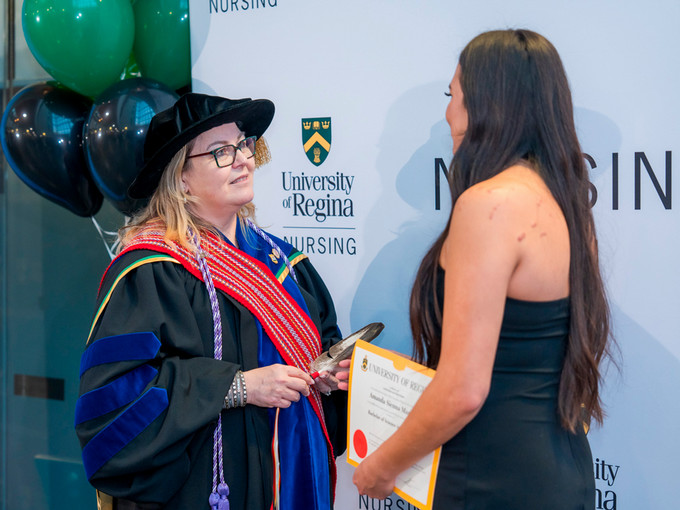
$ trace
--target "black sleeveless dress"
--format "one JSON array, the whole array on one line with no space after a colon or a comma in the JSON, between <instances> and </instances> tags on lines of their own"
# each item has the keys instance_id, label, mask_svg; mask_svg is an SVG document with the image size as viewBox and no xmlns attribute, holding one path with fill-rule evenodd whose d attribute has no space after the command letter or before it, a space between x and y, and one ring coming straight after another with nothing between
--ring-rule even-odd
<instances>
[{"instance_id":1,"label":"black sleeveless dress","mask_svg":"<svg viewBox=\"0 0 680 510\"><path fill-rule=\"evenodd\" d=\"M561 428L557 414L557 397L569 323L569 299L541 302L530 302L507 298L489 394L479 414L453 438L443 445L434 497L434 510L593 510L595 505L595 489L592 457L586 435L580 426L575 435ZM440 269L439 290L443 289L443 271Z\"/></svg>"}]
</instances>

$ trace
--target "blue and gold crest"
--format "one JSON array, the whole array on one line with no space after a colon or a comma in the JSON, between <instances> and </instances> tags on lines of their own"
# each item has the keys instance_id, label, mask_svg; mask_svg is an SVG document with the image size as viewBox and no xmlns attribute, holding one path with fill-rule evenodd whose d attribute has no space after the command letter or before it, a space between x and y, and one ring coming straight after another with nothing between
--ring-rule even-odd
<instances>
[{"instance_id":1,"label":"blue and gold crest","mask_svg":"<svg viewBox=\"0 0 680 510\"><path fill-rule=\"evenodd\" d=\"M308 158L315 166L319 166L324 162L330 151L331 147L331 117L325 117L323 118L304 118L301 120L302 128L302 138L303 148Z\"/></svg>"}]
</instances>

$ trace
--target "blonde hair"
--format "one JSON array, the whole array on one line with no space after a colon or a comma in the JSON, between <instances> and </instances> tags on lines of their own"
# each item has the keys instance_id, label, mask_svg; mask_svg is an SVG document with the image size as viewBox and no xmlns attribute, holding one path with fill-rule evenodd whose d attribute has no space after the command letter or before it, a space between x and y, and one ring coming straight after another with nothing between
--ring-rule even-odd
<instances>
[{"instance_id":1,"label":"blonde hair","mask_svg":"<svg viewBox=\"0 0 680 510\"><path fill-rule=\"evenodd\" d=\"M144 229L151 223L160 222L165 229L165 241L169 243L176 243L191 251L195 251L194 243L189 239L188 234L190 230L197 233L208 230L217 233L215 227L211 225L190 211L186 204L197 203L199 199L184 192L182 182L182 175L187 165L187 156L194 144L195 138L179 150L164 169L157 187L150 199L149 204L133 215L129 222L119 230L118 235L119 240L118 251L124 249L131 239ZM270 161L271 157L266 141L262 137L257 140L254 158L256 169ZM238 215L241 219L250 218L254 220L255 205L251 201L240 208Z\"/></svg>"}]
</instances>

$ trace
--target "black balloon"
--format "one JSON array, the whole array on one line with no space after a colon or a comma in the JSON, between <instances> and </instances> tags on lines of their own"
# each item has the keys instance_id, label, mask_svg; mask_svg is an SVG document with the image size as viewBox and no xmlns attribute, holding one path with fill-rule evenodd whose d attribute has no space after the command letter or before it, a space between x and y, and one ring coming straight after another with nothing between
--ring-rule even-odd
<instances>
[{"instance_id":1,"label":"black balloon","mask_svg":"<svg viewBox=\"0 0 680 510\"><path fill-rule=\"evenodd\" d=\"M104 196L121 212L128 215L143 206L145 202L131 199L127 196L127 189L143 165L143 145L147 129L152 117L157 113L172 106L178 97L176 93L157 81L144 78L129 78L121 81L111 86L95 99L84 128L84 145L87 162L96 184Z\"/></svg>"},{"instance_id":2,"label":"black balloon","mask_svg":"<svg viewBox=\"0 0 680 510\"><path fill-rule=\"evenodd\" d=\"M92 104L91 100L54 82L41 82L23 88L10 100L4 112L0 126L0 140L9 165L23 182L42 196L80 216L93 216L101 207L103 198L89 174L82 147L82 132L84 123Z\"/></svg>"}]
</instances>

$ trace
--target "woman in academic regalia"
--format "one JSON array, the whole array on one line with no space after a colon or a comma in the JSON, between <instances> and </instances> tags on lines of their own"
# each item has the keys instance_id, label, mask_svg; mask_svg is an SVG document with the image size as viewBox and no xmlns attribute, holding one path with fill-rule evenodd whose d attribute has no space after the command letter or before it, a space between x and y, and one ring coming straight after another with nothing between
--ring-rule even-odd
<instances>
[{"instance_id":1,"label":"woman in academic regalia","mask_svg":"<svg viewBox=\"0 0 680 510\"><path fill-rule=\"evenodd\" d=\"M254 169L270 159L263 135L274 115L274 104L269 100L229 99L190 92L151 120L144 148L145 164L128 191L131 197L150 201L120 232L122 250L105 272L98 294L96 313L81 364L80 396L76 411L76 429L82 445L85 470L92 485L98 489L99 504L120 509L223 509L228 500L231 509L331 509L335 480L335 457L345 449L346 393L347 383L347 361L337 371L312 379L307 372L310 362L340 339L333 302L323 282L306 256L284 241L258 228L252 220Z\"/></svg>"}]
</instances>

